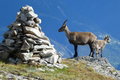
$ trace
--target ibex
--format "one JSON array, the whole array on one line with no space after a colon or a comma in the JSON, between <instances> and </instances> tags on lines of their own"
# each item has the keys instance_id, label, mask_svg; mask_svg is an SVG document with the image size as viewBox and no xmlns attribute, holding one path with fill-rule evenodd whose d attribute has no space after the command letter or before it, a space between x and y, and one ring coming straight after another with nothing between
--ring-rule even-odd
<instances>
[{"instance_id":1,"label":"ibex","mask_svg":"<svg viewBox=\"0 0 120 80\"><path fill-rule=\"evenodd\" d=\"M90 52L89 56L94 57L94 50L92 46L93 42L97 40L97 38L93 33L89 32L70 32L70 31L67 26L66 24L67 20L65 20L62 26L58 31L61 32L65 32L68 39L70 43L74 45L74 49L75 53L73 57L77 57L78 55L77 49L78 45L87 45L88 44L90 48Z\"/></svg>"},{"instance_id":2,"label":"ibex","mask_svg":"<svg viewBox=\"0 0 120 80\"><path fill-rule=\"evenodd\" d=\"M98 54L100 54L101 52L101 56L102 58L102 52L108 42L109 44L111 40L109 36L108 35L104 37L104 40L96 40L93 44L94 51L96 51L96 55L98 58Z\"/></svg>"}]
</instances>

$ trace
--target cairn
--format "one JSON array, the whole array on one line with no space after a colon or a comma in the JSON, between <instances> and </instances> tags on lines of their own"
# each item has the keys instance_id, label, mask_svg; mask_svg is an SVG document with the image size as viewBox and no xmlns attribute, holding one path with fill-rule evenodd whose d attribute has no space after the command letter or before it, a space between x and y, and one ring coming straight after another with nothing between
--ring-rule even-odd
<instances>
[{"instance_id":1,"label":"cairn","mask_svg":"<svg viewBox=\"0 0 120 80\"><path fill-rule=\"evenodd\" d=\"M0 45L0 60L5 60L16 63L20 62L20 61L28 63L31 61L34 62L41 64L43 63L45 64L49 64L47 63L53 64L60 63L61 61L61 57L55 49L53 45L50 42L49 38L43 33L39 24L41 24L41 19L39 19L37 14L35 14L33 9L32 7L27 5L27 6L21 8L19 13L18 11L16 19L11 25L8 26L9 30L8 31L4 33L4 39Z\"/></svg>"}]
</instances>

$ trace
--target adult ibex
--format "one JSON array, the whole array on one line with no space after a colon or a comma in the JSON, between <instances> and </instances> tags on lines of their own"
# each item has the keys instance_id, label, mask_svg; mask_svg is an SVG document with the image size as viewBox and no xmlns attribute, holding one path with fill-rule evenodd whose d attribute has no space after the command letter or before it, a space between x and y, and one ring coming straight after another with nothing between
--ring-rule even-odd
<instances>
[{"instance_id":1,"label":"adult ibex","mask_svg":"<svg viewBox=\"0 0 120 80\"><path fill-rule=\"evenodd\" d=\"M101 58L102 56L102 52L108 42L109 44L111 40L109 36L108 35L104 37L104 40L97 40L93 43L93 47L96 53L96 56L99 56L97 55L101 53Z\"/></svg>"},{"instance_id":2,"label":"adult ibex","mask_svg":"<svg viewBox=\"0 0 120 80\"><path fill-rule=\"evenodd\" d=\"M89 32L70 32L70 31L67 26L66 24L67 20L65 20L62 26L58 31L61 32L65 31L63 32L65 32L68 39L70 43L74 45L74 48L75 52L74 57L77 57L78 55L77 49L78 45L87 45L88 44L90 48L90 52L89 56L94 57L94 51L92 45L94 41L96 41L97 38L93 33Z\"/></svg>"}]
</instances>

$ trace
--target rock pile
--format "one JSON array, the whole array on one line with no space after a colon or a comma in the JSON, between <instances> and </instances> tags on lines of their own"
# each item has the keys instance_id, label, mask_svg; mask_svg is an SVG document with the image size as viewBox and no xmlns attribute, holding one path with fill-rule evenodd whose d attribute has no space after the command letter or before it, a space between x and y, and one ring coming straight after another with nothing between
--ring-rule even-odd
<instances>
[{"instance_id":1,"label":"rock pile","mask_svg":"<svg viewBox=\"0 0 120 80\"><path fill-rule=\"evenodd\" d=\"M17 16L15 22L8 26L9 29L6 33L5 31L4 38L5 38L0 45L0 59L3 60L9 60L7 61L15 63L24 62L38 64L46 64L50 63L53 64L60 63L61 61L61 57L57 52L54 47L50 42L50 41L47 36L43 33L40 26L38 25L41 23L41 19L39 19L37 14L35 14L33 9L32 7L27 5L27 6L21 8L20 10L21 11L17 13Z\"/></svg>"},{"instance_id":2,"label":"rock pile","mask_svg":"<svg viewBox=\"0 0 120 80\"><path fill-rule=\"evenodd\" d=\"M82 57L82 56L75 59L80 60L81 60L86 62L87 64L87 66L93 67L94 70L99 73L103 75L109 76L115 78L116 80L120 80L120 71L116 70L109 62L106 58L94 58L87 56Z\"/></svg>"}]
</instances>

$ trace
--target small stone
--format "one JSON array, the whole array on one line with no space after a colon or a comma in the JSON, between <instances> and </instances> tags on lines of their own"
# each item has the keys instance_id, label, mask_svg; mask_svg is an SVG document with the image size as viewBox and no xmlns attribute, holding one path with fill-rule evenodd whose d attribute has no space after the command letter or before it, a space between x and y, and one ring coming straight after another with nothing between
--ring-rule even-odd
<instances>
[{"instance_id":1,"label":"small stone","mask_svg":"<svg viewBox=\"0 0 120 80\"><path fill-rule=\"evenodd\" d=\"M21 48L21 50L25 51L30 49L30 45L29 44L25 39L24 42Z\"/></svg>"},{"instance_id":2,"label":"small stone","mask_svg":"<svg viewBox=\"0 0 120 80\"><path fill-rule=\"evenodd\" d=\"M43 52L42 50L40 54L39 52L40 56L42 56L42 58L45 58L50 57L56 52L53 50L43 50Z\"/></svg>"},{"instance_id":3,"label":"small stone","mask_svg":"<svg viewBox=\"0 0 120 80\"><path fill-rule=\"evenodd\" d=\"M32 11L29 12L24 15L29 18L35 18L39 16Z\"/></svg>"},{"instance_id":4,"label":"small stone","mask_svg":"<svg viewBox=\"0 0 120 80\"><path fill-rule=\"evenodd\" d=\"M31 38L27 38L27 40L26 38L27 42L29 42L33 44L38 44L35 42L36 41Z\"/></svg>"},{"instance_id":5,"label":"small stone","mask_svg":"<svg viewBox=\"0 0 120 80\"><path fill-rule=\"evenodd\" d=\"M16 27L22 26L21 25L21 23L17 22L14 22L12 25Z\"/></svg>"},{"instance_id":6,"label":"small stone","mask_svg":"<svg viewBox=\"0 0 120 80\"><path fill-rule=\"evenodd\" d=\"M57 54L53 54L51 57L45 58L46 61L52 64L56 64L58 60L59 56Z\"/></svg>"},{"instance_id":7,"label":"small stone","mask_svg":"<svg viewBox=\"0 0 120 80\"><path fill-rule=\"evenodd\" d=\"M50 45L50 42L47 40L41 40L43 39L37 41L37 42L42 45Z\"/></svg>"},{"instance_id":8,"label":"small stone","mask_svg":"<svg viewBox=\"0 0 120 80\"><path fill-rule=\"evenodd\" d=\"M35 25L35 22L30 20L26 22L26 25L32 27Z\"/></svg>"},{"instance_id":9,"label":"small stone","mask_svg":"<svg viewBox=\"0 0 120 80\"><path fill-rule=\"evenodd\" d=\"M68 66L63 64L54 64L55 67L60 69L67 68L68 68Z\"/></svg>"},{"instance_id":10,"label":"small stone","mask_svg":"<svg viewBox=\"0 0 120 80\"><path fill-rule=\"evenodd\" d=\"M42 45L36 45L35 44L34 49L52 49L53 47L54 46Z\"/></svg>"},{"instance_id":11,"label":"small stone","mask_svg":"<svg viewBox=\"0 0 120 80\"><path fill-rule=\"evenodd\" d=\"M24 34L29 38L33 38L32 39L36 40L40 39L36 36L31 34Z\"/></svg>"},{"instance_id":12,"label":"small stone","mask_svg":"<svg viewBox=\"0 0 120 80\"><path fill-rule=\"evenodd\" d=\"M33 61L38 61L42 58L38 57L32 57L28 59L32 61L35 60Z\"/></svg>"},{"instance_id":13,"label":"small stone","mask_svg":"<svg viewBox=\"0 0 120 80\"><path fill-rule=\"evenodd\" d=\"M16 37L17 35L17 31L15 30L13 30L13 33Z\"/></svg>"},{"instance_id":14,"label":"small stone","mask_svg":"<svg viewBox=\"0 0 120 80\"><path fill-rule=\"evenodd\" d=\"M25 60L26 61L30 59L33 55L32 53L21 53L22 55L22 60Z\"/></svg>"},{"instance_id":15,"label":"small stone","mask_svg":"<svg viewBox=\"0 0 120 80\"><path fill-rule=\"evenodd\" d=\"M41 36L42 38L42 36L39 30L38 30L34 28L28 27L24 27L25 33L27 34L31 34L36 36L40 38Z\"/></svg>"},{"instance_id":16,"label":"small stone","mask_svg":"<svg viewBox=\"0 0 120 80\"><path fill-rule=\"evenodd\" d=\"M12 39L5 39L5 43L7 46L11 46L15 41Z\"/></svg>"},{"instance_id":17,"label":"small stone","mask_svg":"<svg viewBox=\"0 0 120 80\"><path fill-rule=\"evenodd\" d=\"M16 64L17 63L15 59L11 58L8 59L9 63Z\"/></svg>"},{"instance_id":18,"label":"small stone","mask_svg":"<svg viewBox=\"0 0 120 80\"><path fill-rule=\"evenodd\" d=\"M1 74L0 73L0 78L3 78L5 76Z\"/></svg>"},{"instance_id":19,"label":"small stone","mask_svg":"<svg viewBox=\"0 0 120 80\"><path fill-rule=\"evenodd\" d=\"M20 20L26 22L27 20L27 16L26 18L25 14L21 13L20 16Z\"/></svg>"},{"instance_id":20,"label":"small stone","mask_svg":"<svg viewBox=\"0 0 120 80\"><path fill-rule=\"evenodd\" d=\"M54 72L56 70L53 69L45 68L46 71Z\"/></svg>"},{"instance_id":21,"label":"small stone","mask_svg":"<svg viewBox=\"0 0 120 80\"><path fill-rule=\"evenodd\" d=\"M41 59L39 60L40 64L45 65L49 64L45 61L46 60Z\"/></svg>"},{"instance_id":22,"label":"small stone","mask_svg":"<svg viewBox=\"0 0 120 80\"><path fill-rule=\"evenodd\" d=\"M34 18L34 22L40 24L41 24L41 19L37 18Z\"/></svg>"},{"instance_id":23,"label":"small stone","mask_svg":"<svg viewBox=\"0 0 120 80\"><path fill-rule=\"evenodd\" d=\"M21 8L21 12L25 13L23 12L29 12L30 11L34 12L33 8L31 6L27 5L26 6Z\"/></svg>"},{"instance_id":24,"label":"small stone","mask_svg":"<svg viewBox=\"0 0 120 80\"><path fill-rule=\"evenodd\" d=\"M45 70L46 69L38 68L37 70L44 72Z\"/></svg>"}]
</instances>

